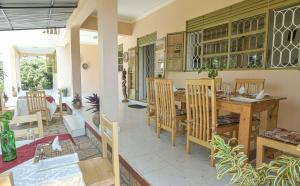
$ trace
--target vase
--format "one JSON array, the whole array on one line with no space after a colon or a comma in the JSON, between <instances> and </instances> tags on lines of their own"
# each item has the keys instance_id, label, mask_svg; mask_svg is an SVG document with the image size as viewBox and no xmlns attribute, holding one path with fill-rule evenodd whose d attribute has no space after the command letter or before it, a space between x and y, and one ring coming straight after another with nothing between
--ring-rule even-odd
<instances>
[{"instance_id":1,"label":"vase","mask_svg":"<svg viewBox=\"0 0 300 186\"><path fill-rule=\"evenodd\" d=\"M1 133L0 140L1 138L2 161L7 162L14 160L16 157L16 149L14 132L9 128L9 122L8 120L4 120L3 123L3 129Z\"/></svg>"},{"instance_id":2,"label":"vase","mask_svg":"<svg viewBox=\"0 0 300 186\"><path fill-rule=\"evenodd\" d=\"M73 105L75 109L80 109L82 106L81 102L77 101L79 102L75 102Z\"/></svg>"},{"instance_id":3,"label":"vase","mask_svg":"<svg viewBox=\"0 0 300 186\"><path fill-rule=\"evenodd\" d=\"M93 118L92 119L94 124L98 127L99 127L100 121L100 113L99 112L95 112Z\"/></svg>"}]
</instances>

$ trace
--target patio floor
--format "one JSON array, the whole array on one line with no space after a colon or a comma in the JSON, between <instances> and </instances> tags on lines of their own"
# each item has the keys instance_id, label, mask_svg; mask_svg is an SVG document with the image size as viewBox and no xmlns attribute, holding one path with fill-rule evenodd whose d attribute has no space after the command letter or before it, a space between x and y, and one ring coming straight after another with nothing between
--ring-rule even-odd
<instances>
[{"instance_id":1,"label":"patio floor","mask_svg":"<svg viewBox=\"0 0 300 186\"><path fill-rule=\"evenodd\" d=\"M154 122L148 127L146 116L146 109L136 109L128 108L126 103L119 106L120 127L119 140L119 149L121 155L146 181L155 186L181 186L204 185L208 186L225 185L229 183L229 179L216 180L216 169L209 166L209 161L210 151L197 145L192 145L192 154L187 154L185 151L185 136L179 135L177 137L176 147L171 146L171 138L169 133L163 132L160 139L157 138L154 129Z\"/></svg>"}]
</instances>

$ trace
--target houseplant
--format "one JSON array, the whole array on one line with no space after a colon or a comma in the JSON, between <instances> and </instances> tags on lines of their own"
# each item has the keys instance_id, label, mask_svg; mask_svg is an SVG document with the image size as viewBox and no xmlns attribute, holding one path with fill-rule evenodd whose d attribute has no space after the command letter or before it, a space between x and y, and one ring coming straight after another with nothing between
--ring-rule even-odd
<instances>
[{"instance_id":1,"label":"houseplant","mask_svg":"<svg viewBox=\"0 0 300 186\"><path fill-rule=\"evenodd\" d=\"M88 103L90 104L90 108L87 109L87 111L91 111L90 110L94 113L93 119L93 123L97 126L99 126L100 122L100 103L99 96L95 93L90 96L89 95L86 99L88 100L87 104Z\"/></svg>"},{"instance_id":2,"label":"houseplant","mask_svg":"<svg viewBox=\"0 0 300 186\"><path fill-rule=\"evenodd\" d=\"M222 70L222 66L221 66L219 61L218 59L214 59L212 63L213 64L209 64L205 65L202 67L198 69L198 74L202 73L203 71L207 71L208 73L208 78L210 78L215 79L218 75L219 70Z\"/></svg>"},{"instance_id":3,"label":"houseplant","mask_svg":"<svg viewBox=\"0 0 300 186\"><path fill-rule=\"evenodd\" d=\"M80 109L82 106L82 102L81 98L79 94L76 94L72 101L73 105L75 109Z\"/></svg>"},{"instance_id":4,"label":"houseplant","mask_svg":"<svg viewBox=\"0 0 300 186\"><path fill-rule=\"evenodd\" d=\"M283 186L281 185L293 186L300 185L300 158L296 158L284 155L272 161L268 164L264 164L259 167L253 168L251 164L247 163L247 157L242 151L243 145L231 146L232 142L237 140L231 139L227 144L219 135L214 135L213 139L210 144L217 152L212 156L216 159L219 159L216 165L217 173L217 179L221 179L225 175L230 175L231 177L230 184L241 186L262 186L266 185ZM298 145L298 151L300 148Z\"/></svg>"}]
</instances>

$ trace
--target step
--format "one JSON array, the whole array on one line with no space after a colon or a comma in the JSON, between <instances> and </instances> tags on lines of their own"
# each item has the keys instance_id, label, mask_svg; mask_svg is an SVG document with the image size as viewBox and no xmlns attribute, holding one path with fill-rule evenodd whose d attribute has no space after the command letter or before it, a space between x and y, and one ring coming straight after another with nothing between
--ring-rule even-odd
<instances>
[{"instance_id":1,"label":"step","mask_svg":"<svg viewBox=\"0 0 300 186\"><path fill-rule=\"evenodd\" d=\"M65 115L67 116L63 116L63 120L64 124L68 131L72 136L73 137L84 136L85 134L85 126L80 124L73 115Z\"/></svg>"}]
</instances>

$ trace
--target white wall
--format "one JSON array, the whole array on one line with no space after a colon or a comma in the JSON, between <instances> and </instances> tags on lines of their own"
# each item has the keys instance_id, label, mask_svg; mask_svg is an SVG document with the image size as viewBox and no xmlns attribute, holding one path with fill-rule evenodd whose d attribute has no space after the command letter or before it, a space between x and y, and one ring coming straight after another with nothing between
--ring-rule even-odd
<instances>
[{"instance_id":1,"label":"white wall","mask_svg":"<svg viewBox=\"0 0 300 186\"><path fill-rule=\"evenodd\" d=\"M99 89L100 91L100 86L99 65L98 46L96 45L81 45L80 49L81 57L81 65L84 63L88 64L88 69L84 70L81 66L81 81L82 95L85 95L95 93L100 94Z\"/></svg>"}]
</instances>

